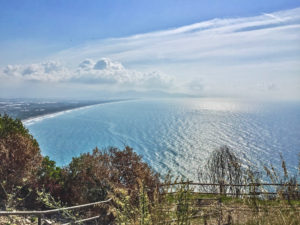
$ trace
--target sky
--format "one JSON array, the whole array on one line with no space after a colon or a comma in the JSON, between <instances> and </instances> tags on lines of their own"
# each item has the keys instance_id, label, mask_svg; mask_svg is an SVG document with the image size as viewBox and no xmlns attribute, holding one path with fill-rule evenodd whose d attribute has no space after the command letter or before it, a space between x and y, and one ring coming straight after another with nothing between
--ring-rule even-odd
<instances>
[{"instance_id":1,"label":"sky","mask_svg":"<svg viewBox=\"0 0 300 225\"><path fill-rule=\"evenodd\" d=\"M130 94L138 96L142 93L166 93L187 96L226 97L245 97L267 99L300 100L300 0L254 0L250 1L232 0L222 1L218 0L202 1L179 0L149 1L96 0L32 1L0 0L0 97L4 97L97 98Z\"/></svg>"}]
</instances>

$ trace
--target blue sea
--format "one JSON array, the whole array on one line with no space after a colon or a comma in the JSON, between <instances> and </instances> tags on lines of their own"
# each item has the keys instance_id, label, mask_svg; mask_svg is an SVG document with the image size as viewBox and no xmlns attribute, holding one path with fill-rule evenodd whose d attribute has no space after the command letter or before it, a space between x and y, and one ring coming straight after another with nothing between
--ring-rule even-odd
<instances>
[{"instance_id":1,"label":"blue sea","mask_svg":"<svg viewBox=\"0 0 300 225\"><path fill-rule=\"evenodd\" d=\"M176 175L181 175L192 180L196 179L197 169L202 166L213 150L224 145L228 146L246 162L262 169L262 165L271 163L280 169L280 154L282 154L288 165L289 170L294 173L298 165L298 156L300 152L300 103L290 102L263 102L232 99L202 98L182 98L180 99L154 99L132 100L101 104L77 109L36 118L24 121L26 126L37 140L40 145L43 155L48 155L60 165L67 165L74 157L86 152L91 152L95 147L104 148L111 146L122 148L127 145L131 146L147 162L159 173L164 174L169 170Z\"/></svg>"}]
</instances>

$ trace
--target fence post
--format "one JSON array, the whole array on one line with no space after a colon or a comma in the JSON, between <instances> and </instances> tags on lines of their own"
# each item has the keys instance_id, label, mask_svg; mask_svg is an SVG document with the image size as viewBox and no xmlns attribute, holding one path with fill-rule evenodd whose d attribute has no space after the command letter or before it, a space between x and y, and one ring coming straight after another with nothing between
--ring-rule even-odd
<instances>
[{"instance_id":1,"label":"fence post","mask_svg":"<svg viewBox=\"0 0 300 225\"><path fill-rule=\"evenodd\" d=\"M221 225L222 223L223 218L222 207L222 198L220 198L218 199L219 207L220 215L219 216L218 225Z\"/></svg>"},{"instance_id":2,"label":"fence post","mask_svg":"<svg viewBox=\"0 0 300 225\"><path fill-rule=\"evenodd\" d=\"M207 215L205 213L203 220L204 218L204 225L208 225L207 222Z\"/></svg>"},{"instance_id":3,"label":"fence post","mask_svg":"<svg viewBox=\"0 0 300 225\"><path fill-rule=\"evenodd\" d=\"M227 225L231 225L232 224L232 220L231 211L229 215L228 213L228 217L227 220L228 218Z\"/></svg>"},{"instance_id":4,"label":"fence post","mask_svg":"<svg viewBox=\"0 0 300 225\"><path fill-rule=\"evenodd\" d=\"M293 197L291 196L292 192L292 189L290 184L291 184L289 181L288 186L287 197L288 199L287 199L290 204L290 200L292 200L289 198Z\"/></svg>"},{"instance_id":5,"label":"fence post","mask_svg":"<svg viewBox=\"0 0 300 225\"><path fill-rule=\"evenodd\" d=\"M42 225L42 221L41 214L39 214L38 217L38 225Z\"/></svg>"},{"instance_id":6,"label":"fence post","mask_svg":"<svg viewBox=\"0 0 300 225\"><path fill-rule=\"evenodd\" d=\"M240 188L236 188L236 198L240 197Z\"/></svg>"},{"instance_id":7,"label":"fence post","mask_svg":"<svg viewBox=\"0 0 300 225\"><path fill-rule=\"evenodd\" d=\"M220 195L225 194L225 190L224 181L222 180L220 181L219 182L219 187L220 191L219 189Z\"/></svg>"},{"instance_id":8,"label":"fence post","mask_svg":"<svg viewBox=\"0 0 300 225\"><path fill-rule=\"evenodd\" d=\"M257 184L256 183L252 183L253 189L252 193L252 197L256 198L259 192L257 190ZM250 194L251 194L251 193L250 192Z\"/></svg>"},{"instance_id":9,"label":"fence post","mask_svg":"<svg viewBox=\"0 0 300 225\"><path fill-rule=\"evenodd\" d=\"M160 202L160 196L159 187L157 183L156 186L156 193L157 197L156 195L158 203Z\"/></svg>"}]
</instances>

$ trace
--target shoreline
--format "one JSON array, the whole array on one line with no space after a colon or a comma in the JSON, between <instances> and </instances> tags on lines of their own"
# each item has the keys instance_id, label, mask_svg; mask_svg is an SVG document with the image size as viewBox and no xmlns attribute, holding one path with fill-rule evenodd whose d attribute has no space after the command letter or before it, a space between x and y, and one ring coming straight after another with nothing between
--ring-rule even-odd
<instances>
[{"instance_id":1,"label":"shoreline","mask_svg":"<svg viewBox=\"0 0 300 225\"><path fill-rule=\"evenodd\" d=\"M106 104L118 103L126 101L137 100L135 99L127 99L123 100L117 100L105 101L94 104L82 106L75 107L68 109L51 113L47 113L43 114L33 117L31 117L21 120L24 125L27 126L35 123L42 120L59 116L60 115L64 115L62 114L69 113L75 111L93 107L94 106Z\"/></svg>"}]
</instances>

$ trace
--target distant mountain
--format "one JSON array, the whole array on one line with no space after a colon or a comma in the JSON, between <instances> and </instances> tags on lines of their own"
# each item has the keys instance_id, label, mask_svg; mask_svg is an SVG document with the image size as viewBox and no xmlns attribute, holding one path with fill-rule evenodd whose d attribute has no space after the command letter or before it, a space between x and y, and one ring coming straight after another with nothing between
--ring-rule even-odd
<instances>
[{"instance_id":1,"label":"distant mountain","mask_svg":"<svg viewBox=\"0 0 300 225\"><path fill-rule=\"evenodd\" d=\"M154 91L126 91L114 93L109 93L110 95L111 96L119 98L174 98L189 97L193 98L196 97L200 97L198 96L182 93L170 93L162 91L158 91L152 90Z\"/></svg>"}]
</instances>

